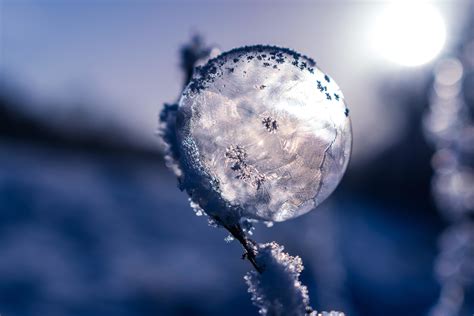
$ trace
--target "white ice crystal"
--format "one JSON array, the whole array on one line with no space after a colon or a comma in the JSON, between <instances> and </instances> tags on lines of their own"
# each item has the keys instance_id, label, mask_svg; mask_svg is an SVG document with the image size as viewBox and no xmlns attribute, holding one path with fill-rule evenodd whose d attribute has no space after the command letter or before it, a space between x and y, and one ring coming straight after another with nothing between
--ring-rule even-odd
<instances>
[{"instance_id":1,"label":"white ice crystal","mask_svg":"<svg viewBox=\"0 0 474 316\"><path fill-rule=\"evenodd\" d=\"M310 316L314 316L312 315L316 316L345 316L345 314L341 312L336 311L332 311L330 312L318 312L320 313L315 312L315 313Z\"/></svg>"},{"instance_id":2,"label":"white ice crystal","mask_svg":"<svg viewBox=\"0 0 474 316\"><path fill-rule=\"evenodd\" d=\"M253 302L259 309L260 315L283 315L294 316L307 314L307 308L309 305L309 300L307 288L299 280L299 275L303 269L302 260L298 257L293 257L282 251L283 247L274 242L270 243L258 245L257 261L263 266L264 272L260 273L253 271L250 272L244 277L251 293Z\"/></svg>"},{"instance_id":3,"label":"white ice crystal","mask_svg":"<svg viewBox=\"0 0 474 316\"><path fill-rule=\"evenodd\" d=\"M246 274L244 278L249 288L248 290L251 294L253 303L259 308L259 314L266 316L301 316L305 315L316 316L344 316L344 314L339 312L320 312L313 311L309 304L309 298L307 288L299 281L299 276L304 267L300 258L291 256L283 251L284 247L274 242L258 245L256 260L263 268L263 272L252 271Z\"/></svg>"},{"instance_id":4,"label":"white ice crystal","mask_svg":"<svg viewBox=\"0 0 474 316\"><path fill-rule=\"evenodd\" d=\"M304 214L317 206L335 189L347 167L351 149L351 125L343 95L334 80L320 70L313 60L288 49L266 46L253 46L235 49L210 60L206 65L197 68L190 82L183 92L177 110L176 126L179 166L183 174L180 181L195 203L199 204L208 214L224 223L235 223L243 217L267 221L282 221Z\"/></svg>"}]
</instances>

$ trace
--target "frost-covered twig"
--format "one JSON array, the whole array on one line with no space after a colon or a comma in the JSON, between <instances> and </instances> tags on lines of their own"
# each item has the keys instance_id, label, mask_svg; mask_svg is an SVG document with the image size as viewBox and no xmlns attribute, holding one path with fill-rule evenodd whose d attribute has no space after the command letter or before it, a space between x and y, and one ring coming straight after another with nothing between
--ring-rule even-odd
<instances>
[{"instance_id":1,"label":"frost-covered twig","mask_svg":"<svg viewBox=\"0 0 474 316\"><path fill-rule=\"evenodd\" d=\"M259 273L262 273L264 269L264 265L258 262L257 259L258 245L254 241L247 237L244 231L239 224L234 225L224 225L224 229L225 227L237 241L238 240L246 251L243 256L243 258L248 260L254 267Z\"/></svg>"},{"instance_id":2,"label":"frost-covered twig","mask_svg":"<svg viewBox=\"0 0 474 316\"><path fill-rule=\"evenodd\" d=\"M299 282L299 276L303 269L302 260L298 257L293 257L284 252L283 247L274 242L258 245L257 261L264 266L264 273L250 272L244 277L252 295L252 300L256 306L258 306L262 315L302 315L308 311L309 301L307 288Z\"/></svg>"},{"instance_id":3,"label":"frost-covered twig","mask_svg":"<svg viewBox=\"0 0 474 316\"><path fill-rule=\"evenodd\" d=\"M216 51L203 45L202 40L195 36L191 44L182 49L182 65L186 75L186 86L179 102L165 106L160 116L160 133L165 143L167 165L176 173L182 190L186 190L190 197L191 204L197 215L208 214L210 223L228 230L232 237L240 242L245 251L243 258L248 260L256 270L247 274L245 278L254 303L263 315L320 315L310 307L307 289L298 278L303 268L302 259L283 253L283 247L275 243L259 244L250 239L246 233L251 231L252 220L282 221L304 214L322 202L338 184L347 166L351 147L351 132L347 109L341 92L332 79L317 68L314 61L291 50L268 46L257 46L235 49L205 63ZM320 314L335 316L344 315L338 312ZM308 111L302 116L301 107Z\"/></svg>"},{"instance_id":4,"label":"frost-covered twig","mask_svg":"<svg viewBox=\"0 0 474 316\"><path fill-rule=\"evenodd\" d=\"M345 316L340 312L325 312L319 313L313 310L309 303L309 299L307 287L303 285L299 279L300 274L304 268L303 263L300 257L294 257L283 251L284 247L274 242L258 245L256 261L265 268L262 274L254 271L248 272L244 278L249 288L249 293L251 293L253 302L259 309L260 315L277 316L294 316L307 315L314 316L318 315L331 316Z\"/></svg>"}]
</instances>

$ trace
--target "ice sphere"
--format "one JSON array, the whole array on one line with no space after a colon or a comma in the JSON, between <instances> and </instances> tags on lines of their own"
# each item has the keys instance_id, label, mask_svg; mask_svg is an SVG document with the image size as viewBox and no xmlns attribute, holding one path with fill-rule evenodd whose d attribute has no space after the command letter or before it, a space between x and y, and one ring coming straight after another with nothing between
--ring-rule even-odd
<instances>
[{"instance_id":1,"label":"ice sphere","mask_svg":"<svg viewBox=\"0 0 474 316\"><path fill-rule=\"evenodd\" d=\"M182 172L181 183L196 203L210 215L225 223L245 218L269 221L283 221L303 214L313 209L329 196L342 178L350 158L352 138L350 117L342 92L334 80L320 70L312 59L291 50L272 46L249 46L235 49L220 55L195 70L193 77L183 92L179 101L176 123L176 133L179 146L179 162Z\"/></svg>"}]
</instances>

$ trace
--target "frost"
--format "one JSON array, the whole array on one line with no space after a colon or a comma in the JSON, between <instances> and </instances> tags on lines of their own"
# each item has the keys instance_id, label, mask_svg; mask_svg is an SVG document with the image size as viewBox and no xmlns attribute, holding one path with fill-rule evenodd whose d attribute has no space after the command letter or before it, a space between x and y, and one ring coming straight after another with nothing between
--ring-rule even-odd
<instances>
[{"instance_id":1,"label":"frost","mask_svg":"<svg viewBox=\"0 0 474 316\"><path fill-rule=\"evenodd\" d=\"M208 219L208 226L216 228L220 227L219 223L214 220L215 219L209 218Z\"/></svg>"},{"instance_id":2,"label":"frost","mask_svg":"<svg viewBox=\"0 0 474 316\"><path fill-rule=\"evenodd\" d=\"M333 311L330 312L321 312L319 313L315 312L315 313L311 315L314 316L312 315L322 316L344 316L345 314L341 312Z\"/></svg>"},{"instance_id":3,"label":"frost","mask_svg":"<svg viewBox=\"0 0 474 316\"><path fill-rule=\"evenodd\" d=\"M240 227L242 228L243 232L249 234L249 235L253 235L253 231L255 230L255 223L258 221L245 218L242 218L240 222Z\"/></svg>"},{"instance_id":4,"label":"frost","mask_svg":"<svg viewBox=\"0 0 474 316\"><path fill-rule=\"evenodd\" d=\"M229 243L235 240L235 238L230 234L224 238L224 241L228 243Z\"/></svg>"},{"instance_id":5,"label":"frost","mask_svg":"<svg viewBox=\"0 0 474 316\"><path fill-rule=\"evenodd\" d=\"M180 144L178 153L174 154L182 171L182 184L194 201L200 205L208 214L224 224L233 225L243 217L266 221L283 221L304 214L319 205L335 189L346 169L350 154L352 137L348 112L342 93L334 80L320 70L312 59L287 49L269 46L250 46L236 49L222 54L196 69L179 102L176 119L176 141Z\"/></svg>"},{"instance_id":6,"label":"frost","mask_svg":"<svg viewBox=\"0 0 474 316\"><path fill-rule=\"evenodd\" d=\"M345 172L350 155L352 138L349 112L340 89L332 79L318 68L313 60L288 49L270 46L257 46L238 48L211 59L216 51L204 46L200 38L194 38L191 44L182 49L182 67L185 72L187 85L178 103L166 105L160 116L160 133L166 144L166 163L177 175L180 188L189 194L191 206L197 216L207 215L209 226L226 228L229 234L224 241L237 240L246 250L242 258L248 260L256 270L244 276L253 300L261 315L277 315L344 316L338 312L316 312L310 307L307 288L298 280L303 267L302 260L285 253L283 247L274 242L259 244L250 239L257 221L261 221L270 228L274 221L283 221L306 213L321 203L336 187Z\"/></svg>"},{"instance_id":7,"label":"frost","mask_svg":"<svg viewBox=\"0 0 474 316\"><path fill-rule=\"evenodd\" d=\"M179 166L179 154L178 143L176 137L175 127L176 123L176 116L178 105L176 104L165 104L163 109L160 114L158 134L162 139L164 143L165 147L165 160L166 166L172 170L178 178L178 179L182 176L182 172Z\"/></svg>"},{"instance_id":8,"label":"frost","mask_svg":"<svg viewBox=\"0 0 474 316\"><path fill-rule=\"evenodd\" d=\"M304 268L301 258L291 256L283 251L284 247L274 242L258 245L256 260L263 272L261 273L254 271L247 273L244 278L249 288L248 290L251 294L253 303L258 307L260 315L277 316L296 316L305 315L344 316L344 314L339 312L326 312L318 313L309 306L309 298L307 288L303 285L299 279L300 274Z\"/></svg>"},{"instance_id":9,"label":"frost","mask_svg":"<svg viewBox=\"0 0 474 316\"><path fill-rule=\"evenodd\" d=\"M252 298L253 303L258 307L260 315L283 315L294 316L307 314L307 308L309 304L309 300L307 288L299 282L299 276L303 269L302 260L298 257L293 257L284 252L283 247L274 242L259 245L256 259L258 263L264 270L261 274L254 271L248 273L244 278L249 288Z\"/></svg>"},{"instance_id":10,"label":"frost","mask_svg":"<svg viewBox=\"0 0 474 316\"><path fill-rule=\"evenodd\" d=\"M197 216L201 216L205 215L205 213L203 209L196 203L193 202L191 198L187 199L189 200L191 208L193 209L196 215Z\"/></svg>"},{"instance_id":11,"label":"frost","mask_svg":"<svg viewBox=\"0 0 474 316\"><path fill-rule=\"evenodd\" d=\"M273 227L274 223L271 221L265 221L263 222L265 226L269 228L272 227Z\"/></svg>"}]
</instances>

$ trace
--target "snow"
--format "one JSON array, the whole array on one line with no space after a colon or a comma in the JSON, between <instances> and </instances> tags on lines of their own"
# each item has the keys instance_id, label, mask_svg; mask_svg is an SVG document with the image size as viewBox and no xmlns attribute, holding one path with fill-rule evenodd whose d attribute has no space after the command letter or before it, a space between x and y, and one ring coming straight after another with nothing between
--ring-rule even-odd
<instances>
[{"instance_id":1,"label":"snow","mask_svg":"<svg viewBox=\"0 0 474 316\"><path fill-rule=\"evenodd\" d=\"M274 242L270 243L258 245L257 262L264 268L263 273L259 273L255 271L249 272L244 278L249 288L249 293L251 293L253 302L259 309L260 315L305 315L309 302L308 292L306 286L302 285L299 280L299 276L303 269L302 260L298 257L293 257L284 252L283 247Z\"/></svg>"},{"instance_id":2,"label":"snow","mask_svg":"<svg viewBox=\"0 0 474 316\"><path fill-rule=\"evenodd\" d=\"M256 259L257 263L264 269L262 273L254 271L248 272L244 278L249 288L248 291L252 296L252 301L259 309L261 315L275 316L279 315L292 316L308 315L315 316L319 315L330 316L344 316L344 314L339 312L326 312L318 313L310 307L307 287L300 282L299 277L304 267L301 259L297 256L291 256L283 251L284 247L272 241L271 243L259 244Z\"/></svg>"}]
</instances>

